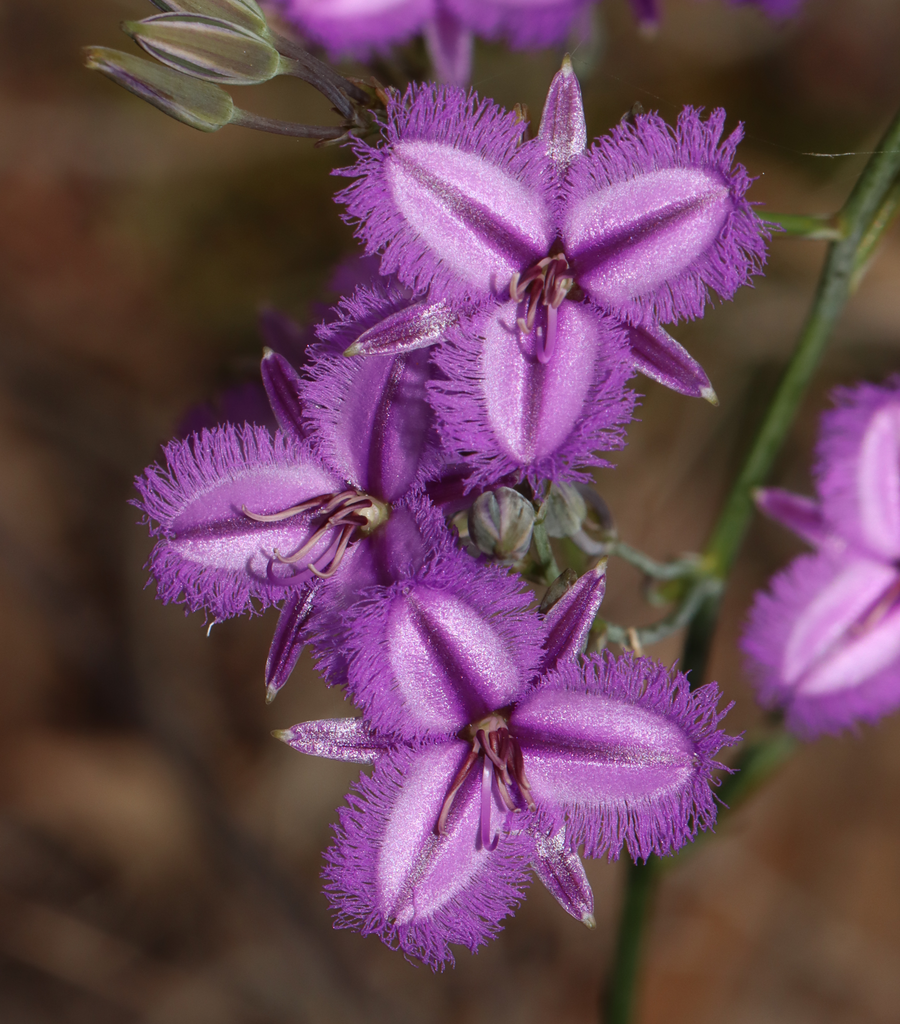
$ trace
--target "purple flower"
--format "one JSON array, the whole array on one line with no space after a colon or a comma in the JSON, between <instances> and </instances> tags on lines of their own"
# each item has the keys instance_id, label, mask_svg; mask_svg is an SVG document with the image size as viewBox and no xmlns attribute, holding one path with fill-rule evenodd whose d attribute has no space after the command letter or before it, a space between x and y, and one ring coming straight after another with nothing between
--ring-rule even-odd
<instances>
[{"instance_id":1,"label":"purple flower","mask_svg":"<svg viewBox=\"0 0 900 1024\"><path fill-rule=\"evenodd\" d=\"M323 46L333 58L349 55L363 60L423 31L435 71L440 80L464 85L470 77L473 33L490 39L503 38L515 49L540 48L564 42L577 17L587 8L589 0L278 0L282 13L308 37Z\"/></svg>"},{"instance_id":2,"label":"purple flower","mask_svg":"<svg viewBox=\"0 0 900 1024\"><path fill-rule=\"evenodd\" d=\"M838 731L860 721L874 722L900 705L900 403L900 378L893 378L882 386L864 384L835 392L836 409L824 415L816 469L817 501L772 488L761 491L757 500L761 509L818 549L815 555L802 556L772 579L769 592L757 594L742 641L763 704L784 707L788 728L808 738Z\"/></svg>"},{"instance_id":3,"label":"purple flower","mask_svg":"<svg viewBox=\"0 0 900 1024\"><path fill-rule=\"evenodd\" d=\"M280 430L273 435L262 427L227 425L166 446L166 466L152 465L136 481L141 507L159 539L148 564L163 601L183 601L190 610L204 609L217 620L284 602L265 676L271 698L285 681L298 656L313 609L313 597L325 582L342 593L394 578L391 564L421 558L428 546L419 529L421 499L414 496L426 481L439 474L442 456L425 390L432 373L426 350L352 361L339 355L332 342L317 347L303 380L283 357L269 350L262 362L263 383ZM358 323L383 320L407 302L406 293L389 285L358 297L351 309ZM340 320L330 331L340 337Z\"/></svg>"},{"instance_id":4,"label":"purple flower","mask_svg":"<svg viewBox=\"0 0 900 1024\"><path fill-rule=\"evenodd\" d=\"M568 59L551 84L537 139L523 143L523 123L491 102L452 88L414 87L389 102L386 145L375 148L356 142L358 164L341 172L359 179L340 195L371 252L382 250L382 273L396 272L403 282L436 298L510 304L523 335L534 331L537 357L546 363L573 343L559 332L559 310L566 298L584 300L585 314L601 324L606 316L625 333L636 368L688 394L709 394L708 378L682 348L662 330L659 323L701 315L711 288L727 299L758 270L764 258L763 228L744 197L750 180L742 166L731 167L741 128L720 143L725 114L718 109L703 123L697 111L686 107L674 132L656 114L638 116L633 125L621 124L589 151L579 86Z\"/></svg>"},{"instance_id":5,"label":"purple flower","mask_svg":"<svg viewBox=\"0 0 900 1024\"><path fill-rule=\"evenodd\" d=\"M501 475L579 479L579 466L608 464L594 453L620 447L634 398L623 385L634 368L685 394L716 398L705 372L661 326L661 322L701 315L711 287L727 298L759 268L764 256L763 229L744 197L750 180L743 168L731 166L740 128L722 143L723 111L717 111L705 122L689 107L673 132L655 115L639 116L633 126L621 125L588 151L580 88L568 59L551 85L537 138L523 143L523 125L516 116L454 88L414 87L389 103L386 144L377 148L357 143L358 164L342 172L359 179L340 195L370 251L382 251L382 267L419 291L428 289L429 301L461 306L460 322L435 357L445 377L430 388L448 442L474 466L473 483L488 484Z\"/></svg>"},{"instance_id":6,"label":"purple flower","mask_svg":"<svg viewBox=\"0 0 900 1024\"><path fill-rule=\"evenodd\" d=\"M281 736L298 751L376 764L372 775L361 779L341 815L325 873L339 926L359 928L436 967L453 960L448 944L461 943L473 950L495 932L522 892L529 861L567 911L589 923L593 901L574 851L582 845L587 856L617 856L624 845L635 858L669 852L715 821L715 805L710 786L715 752L730 739L719 730L718 692L713 684L691 693L686 678L644 658L580 655L603 596L603 570L586 573L542 619L532 611L518 581L495 567L479 565L446 542L422 570L362 596L345 624L342 643L347 689L364 711L364 718L300 724Z\"/></svg>"}]
</instances>

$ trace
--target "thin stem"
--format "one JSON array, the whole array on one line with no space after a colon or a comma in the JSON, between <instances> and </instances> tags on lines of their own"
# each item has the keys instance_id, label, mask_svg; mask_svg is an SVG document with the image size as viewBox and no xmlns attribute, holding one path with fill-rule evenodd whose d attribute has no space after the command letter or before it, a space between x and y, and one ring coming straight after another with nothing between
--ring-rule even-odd
<instances>
[{"instance_id":1,"label":"thin stem","mask_svg":"<svg viewBox=\"0 0 900 1024\"><path fill-rule=\"evenodd\" d=\"M638 568L646 575L658 580L676 580L696 575L698 571L700 556L692 556L667 562L659 562L642 552L625 543L618 541L612 541L604 545L606 554L619 557Z\"/></svg>"},{"instance_id":2,"label":"thin stem","mask_svg":"<svg viewBox=\"0 0 900 1024\"><path fill-rule=\"evenodd\" d=\"M616 946L616 953L608 986L602 997L601 1020L606 1024L627 1024L632 1018L644 936L644 925L648 916L658 884L660 859L652 855L645 865L627 861L627 881Z\"/></svg>"},{"instance_id":3,"label":"thin stem","mask_svg":"<svg viewBox=\"0 0 900 1024\"><path fill-rule=\"evenodd\" d=\"M336 141L347 136L348 132L348 126L320 126L300 124L273 119L254 114L250 112L235 108L230 124L234 125L286 136L302 138L312 138L321 142Z\"/></svg>"},{"instance_id":4,"label":"thin stem","mask_svg":"<svg viewBox=\"0 0 900 1024\"><path fill-rule=\"evenodd\" d=\"M841 230L835 222L836 218L810 215L783 214L759 210L758 214L762 220L780 227L785 234L812 240L823 240L834 241L842 238Z\"/></svg>"},{"instance_id":5,"label":"thin stem","mask_svg":"<svg viewBox=\"0 0 900 1024\"><path fill-rule=\"evenodd\" d=\"M633 629L633 636L631 629L598 619L606 635L606 640L625 646L630 646L635 637L642 648L655 644L688 625L696 615L700 607L711 594L716 594L721 590L722 582L714 578L702 577L695 582L687 592L684 598L670 614L650 625Z\"/></svg>"},{"instance_id":6,"label":"thin stem","mask_svg":"<svg viewBox=\"0 0 900 1024\"><path fill-rule=\"evenodd\" d=\"M560 574L543 520L536 520L533 530L533 548L535 556L536 566L539 571L539 580L548 585L552 584Z\"/></svg>"}]
</instances>

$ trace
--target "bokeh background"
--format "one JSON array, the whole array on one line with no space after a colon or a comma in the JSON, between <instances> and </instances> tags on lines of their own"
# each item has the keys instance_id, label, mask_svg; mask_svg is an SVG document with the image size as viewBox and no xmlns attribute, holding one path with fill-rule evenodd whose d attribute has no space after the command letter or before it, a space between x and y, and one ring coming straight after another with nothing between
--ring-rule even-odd
<instances>
[{"instance_id":1,"label":"bokeh background","mask_svg":"<svg viewBox=\"0 0 900 1024\"><path fill-rule=\"evenodd\" d=\"M297 720L344 714L340 693L327 691L306 659L272 707L263 703L262 671L274 616L218 624L208 637L202 617L156 602L143 567L151 546L130 505L131 481L198 402L216 410L221 392L253 379L260 352L257 312L268 304L306 322L329 300L333 269L356 245L333 204L330 171L346 154L234 128L209 137L177 124L80 66L82 44L130 47L117 22L154 13L147 0L0 0L0 879L0 1019L9 1024L294 1024L298 1022L590 1022L607 971L623 878L621 864L590 863L599 926L592 933L568 919L538 885L497 941L440 976L411 965L373 939L333 931L318 877L332 819L357 769L298 756L268 734ZM665 880L648 937L640 1024L893 1023L900 1012L900 717L877 728L803 747L783 771ZM774 210L825 214L838 208L863 164L870 152L900 99L900 6L892 0L806 0L799 20L775 27L756 10L712 0L669 0L657 38L639 38L625 0L603 0L594 41L576 48L591 133L601 134L638 101L672 119L684 103L727 107L730 123L746 122L742 159L758 177L751 195ZM766 277L677 334L705 364L722 401L718 410L650 385L618 468L598 478L624 539L661 558L700 547L803 319L824 254L823 243L775 238ZM805 490L816 422L833 384L878 378L900 368L900 237L894 232L850 306L779 464L776 482ZM734 646L752 591L800 548L783 530L757 522L732 580L709 671L736 705L731 729L754 729L759 719ZM475 85L504 104L524 101L537 113L560 54L513 55L484 45L477 50ZM301 83L280 81L239 95L240 104L273 116L327 121L327 105ZM636 572L615 563L605 613L622 624L650 620ZM669 662L678 657L677 638L653 651Z\"/></svg>"}]
</instances>

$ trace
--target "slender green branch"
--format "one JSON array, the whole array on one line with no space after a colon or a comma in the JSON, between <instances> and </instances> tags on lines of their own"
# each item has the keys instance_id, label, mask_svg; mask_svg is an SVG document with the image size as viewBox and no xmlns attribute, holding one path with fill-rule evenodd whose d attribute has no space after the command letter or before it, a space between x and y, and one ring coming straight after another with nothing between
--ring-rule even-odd
<instances>
[{"instance_id":1,"label":"slender green branch","mask_svg":"<svg viewBox=\"0 0 900 1024\"><path fill-rule=\"evenodd\" d=\"M539 580L549 585L559 576L560 572L554 556L543 520L536 520L533 531L533 543L532 543Z\"/></svg>"},{"instance_id":2,"label":"slender green branch","mask_svg":"<svg viewBox=\"0 0 900 1024\"><path fill-rule=\"evenodd\" d=\"M842 236L841 229L836 223L834 217L827 217L808 215L783 214L766 211L759 211L760 218L766 222L780 227L785 234L813 240L825 240L832 241L839 240Z\"/></svg>"},{"instance_id":3,"label":"slender green branch","mask_svg":"<svg viewBox=\"0 0 900 1024\"><path fill-rule=\"evenodd\" d=\"M617 541L611 541L604 545L605 554L619 557L638 568L646 575L658 580L673 580L686 578L697 574L700 561L700 555L693 555L680 559L664 562L659 562L642 552L623 542Z\"/></svg>"},{"instance_id":4,"label":"slender green branch","mask_svg":"<svg viewBox=\"0 0 900 1024\"><path fill-rule=\"evenodd\" d=\"M700 577L689 589L682 600L670 614L650 625L631 629L598 619L597 624L601 625L608 641L628 647L632 646L632 641L636 640L642 648L659 642L688 625L706 599L721 590L721 581L708 577Z\"/></svg>"},{"instance_id":5,"label":"slender green branch","mask_svg":"<svg viewBox=\"0 0 900 1024\"><path fill-rule=\"evenodd\" d=\"M866 272L884 234L900 213L900 178L896 178L861 241L857 251L850 283L851 293L855 292Z\"/></svg>"}]
</instances>

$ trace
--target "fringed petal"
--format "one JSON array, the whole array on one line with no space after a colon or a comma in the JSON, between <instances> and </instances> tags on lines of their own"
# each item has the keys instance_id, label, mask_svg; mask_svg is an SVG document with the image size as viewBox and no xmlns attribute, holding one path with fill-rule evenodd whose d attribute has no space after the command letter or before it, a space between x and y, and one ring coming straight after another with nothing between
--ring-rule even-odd
<instances>
[{"instance_id":1,"label":"fringed petal","mask_svg":"<svg viewBox=\"0 0 900 1024\"><path fill-rule=\"evenodd\" d=\"M336 910L336 926L354 928L365 934L376 934L388 945L439 970L454 960L449 944L458 943L473 951L498 932L501 921L518 903L527 880L527 860L533 846L527 835L503 836L494 851L480 844L480 772L471 773L456 796L442 836L434 831L447 793L470 748L463 742L454 740L418 752L398 751L380 758L371 778L363 777L348 798L349 807L341 810L335 842L326 854L326 890ZM493 827L502 831L506 813L494 791L492 802Z\"/></svg>"},{"instance_id":2,"label":"fringed petal","mask_svg":"<svg viewBox=\"0 0 900 1024\"><path fill-rule=\"evenodd\" d=\"M634 124L620 124L594 147L587 158L572 165L567 184L568 204L563 224L563 243L576 279L594 301L636 323L654 319L664 322L701 315L711 289L727 299L764 264L767 231L744 197L751 180L743 166L731 164L743 130L739 128L720 144L726 113L716 109L705 123L695 109L685 108L674 131L654 113L637 117Z\"/></svg>"},{"instance_id":3,"label":"fringed petal","mask_svg":"<svg viewBox=\"0 0 900 1024\"><path fill-rule=\"evenodd\" d=\"M805 738L842 731L859 721L874 722L900 705L900 573L892 566L868 560L812 555L796 559L787 569L772 578L769 591L757 593L740 645L749 658L748 667L763 705L785 707L787 727Z\"/></svg>"},{"instance_id":4,"label":"fringed petal","mask_svg":"<svg viewBox=\"0 0 900 1024\"><path fill-rule=\"evenodd\" d=\"M822 436L817 447L816 478L825 516L834 531L852 544L888 561L900 558L900 376L893 376L881 386L864 383L852 388L837 389L833 395L837 407L823 416Z\"/></svg>"},{"instance_id":5,"label":"fringed petal","mask_svg":"<svg viewBox=\"0 0 900 1024\"><path fill-rule=\"evenodd\" d=\"M735 741L717 727L725 713L717 710L720 693L713 683L691 692L687 677L651 660L626 654L617 660L605 652L586 657L582 665L567 663L545 676L539 688L520 703L510 719L510 728L521 745L525 772L540 813L557 829L565 820L572 848L583 842L586 856L617 856L624 844L635 859L672 852L715 821L716 808L711 786L717 750Z\"/></svg>"},{"instance_id":6,"label":"fringed petal","mask_svg":"<svg viewBox=\"0 0 900 1024\"><path fill-rule=\"evenodd\" d=\"M391 503L438 474L442 464L441 442L434 428L434 416L426 395L426 384L434 375L429 352L419 346L401 347L396 354L351 357L341 354L351 340L385 326L385 321L409 314L410 306L405 293L391 285L379 291L359 289L352 298L341 303L337 320L319 329L327 344L317 346L307 372L309 379L302 390L305 414L319 453L339 473L363 491ZM431 317L418 317L420 332L440 339L446 311Z\"/></svg>"},{"instance_id":7,"label":"fringed petal","mask_svg":"<svg viewBox=\"0 0 900 1024\"><path fill-rule=\"evenodd\" d=\"M389 98L385 145L375 148L361 141L353 143L358 162L335 173L359 179L335 198L347 206L348 218L358 224L358 235L365 240L368 252L382 251L382 274L394 273L417 292L429 290L433 299L478 299L507 292L512 275L545 255L557 231L543 194L542 172L549 161L540 147L521 145L524 124L512 113L455 87L410 86L405 95Z\"/></svg>"},{"instance_id":8,"label":"fringed petal","mask_svg":"<svg viewBox=\"0 0 900 1024\"><path fill-rule=\"evenodd\" d=\"M631 372L630 357L619 327L588 304L564 301L558 311L554 353L547 363L538 359L539 331L546 330L546 315L540 313L534 330L523 336L517 326L518 306L512 300L482 312L461 326L434 356L446 378L430 385L431 401L442 421L444 442L472 467L468 487L488 486L503 477L561 481L590 480L589 473L581 467L611 465L599 452L620 449L624 443L624 427L631 421L635 395L624 385Z\"/></svg>"},{"instance_id":9,"label":"fringed petal","mask_svg":"<svg viewBox=\"0 0 900 1024\"><path fill-rule=\"evenodd\" d=\"M529 609L530 594L522 589L522 580L493 565L480 565L459 549L448 535L422 570L387 587L373 588L362 594L346 615L338 635L327 640L330 647L339 646L348 662L347 689L375 729L403 740L452 735L492 711L510 704L524 691L540 662L541 625Z\"/></svg>"},{"instance_id":10,"label":"fringed petal","mask_svg":"<svg viewBox=\"0 0 900 1024\"><path fill-rule=\"evenodd\" d=\"M134 483L141 496L135 504L145 513L153 534L160 537L148 563L162 601L183 601L191 611L205 607L217 620L252 610L252 598L263 608L284 598L286 590L268 577L275 550L289 556L309 539L314 529L307 514L271 523L258 523L241 512L243 507L256 514L273 514L314 497L343 489L344 484L305 448L277 433L274 438L265 430L247 425L206 430L188 440L172 442L164 449L167 466L151 465ZM310 561L326 552L332 540L330 532L309 552Z\"/></svg>"}]
</instances>

